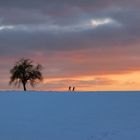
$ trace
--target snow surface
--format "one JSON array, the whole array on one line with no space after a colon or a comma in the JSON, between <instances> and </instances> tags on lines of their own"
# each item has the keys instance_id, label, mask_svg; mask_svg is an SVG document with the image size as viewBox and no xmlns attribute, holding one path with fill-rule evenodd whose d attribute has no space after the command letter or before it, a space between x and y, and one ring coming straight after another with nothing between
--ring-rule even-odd
<instances>
[{"instance_id":1,"label":"snow surface","mask_svg":"<svg viewBox=\"0 0 140 140\"><path fill-rule=\"evenodd\" d=\"M4 91L0 93L0 140L140 140L140 92L26 92Z\"/></svg>"}]
</instances>

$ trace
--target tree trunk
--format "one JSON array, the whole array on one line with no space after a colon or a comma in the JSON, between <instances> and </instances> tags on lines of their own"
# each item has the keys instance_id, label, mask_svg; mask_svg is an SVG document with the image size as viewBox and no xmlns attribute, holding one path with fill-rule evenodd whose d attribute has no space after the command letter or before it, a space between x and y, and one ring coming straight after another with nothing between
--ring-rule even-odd
<instances>
[{"instance_id":1,"label":"tree trunk","mask_svg":"<svg viewBox=\"0 0 140 140\"><path fill-rule=\"evenodd\" d=\"M25 92L26 90L26 85L23 81L23 86Z\"/></svg>"}]
</instances>

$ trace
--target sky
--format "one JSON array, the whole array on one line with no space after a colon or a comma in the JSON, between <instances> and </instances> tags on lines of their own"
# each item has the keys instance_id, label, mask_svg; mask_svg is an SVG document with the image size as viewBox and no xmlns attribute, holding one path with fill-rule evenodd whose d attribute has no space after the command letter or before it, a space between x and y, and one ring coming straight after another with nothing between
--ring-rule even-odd
<instances>
[{"instance_id":1,"label":"sky","mask_svg":"<svg viewBox=\"0 0 140 140\"><path fill-rule=\"evenodd\" d=\"M62 0L10 0L1 0L0 3L0 78L0 90L9 90L17 88L8 85L10 76L9 72L13 65L21 58L28 58L32 60L36 63L42 64L43 68L42 74L43 72L44 81L38 85L34 90L68 90L68 86L76 86L76 90L88 91L109 90L140 90L140 14L140 0Z\"/></svg>"}]
</instances>

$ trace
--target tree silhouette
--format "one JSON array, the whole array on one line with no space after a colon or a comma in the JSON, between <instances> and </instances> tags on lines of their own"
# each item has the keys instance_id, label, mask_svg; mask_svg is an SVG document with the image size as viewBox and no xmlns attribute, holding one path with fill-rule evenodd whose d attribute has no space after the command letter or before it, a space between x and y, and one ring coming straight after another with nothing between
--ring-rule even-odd
<instances>
[{"instance_id":1,"label":"tree silhouette","mask_svg":"<svg viewBox=\"0 0 140 140\"><path fill-rule=\"evenodd\" d=\"M21 86L19 85L22 84L24 89L25 92L26 90L26 84L29 83L33 88L36 84L37 83L43 79L42 77L42 73L41 72L42 67L39 63L37 66L34 66L32 61L29 59L25 59L23 58L19 60L13 67L10 71L11 75L9 84L10 82L10 84L14 83L16 87L17 86Z\"/></svg>"}]
</instances>

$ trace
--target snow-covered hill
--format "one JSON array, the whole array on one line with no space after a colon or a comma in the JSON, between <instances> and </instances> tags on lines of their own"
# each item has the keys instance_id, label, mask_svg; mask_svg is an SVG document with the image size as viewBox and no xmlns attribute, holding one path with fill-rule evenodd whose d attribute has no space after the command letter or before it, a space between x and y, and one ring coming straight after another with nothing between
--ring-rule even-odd
<instances>
[{"instance_id":1,"label":"snow-covered hill","mask_svg":"<svg viewBox=\"0 0 140 140\"><path fill-rule=\"evenodd\" d=\"M17 92L5 91L0 93L0 140L140 140L140 92L25 92Z\"/></svg>"}]
</instances>

